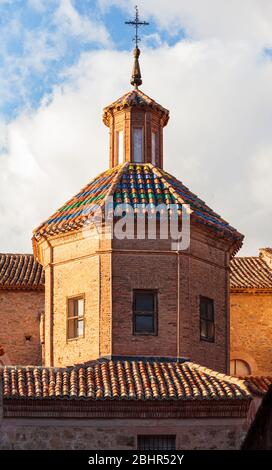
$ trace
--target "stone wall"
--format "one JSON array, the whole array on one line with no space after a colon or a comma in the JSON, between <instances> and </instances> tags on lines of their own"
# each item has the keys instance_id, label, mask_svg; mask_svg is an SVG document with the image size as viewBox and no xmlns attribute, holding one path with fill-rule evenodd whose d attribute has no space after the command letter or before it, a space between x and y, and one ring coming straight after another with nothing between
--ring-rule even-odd
<instances>
[{"instance_id":1,"label":"stone wall","mask_svg":"<svg viewBox=\"0 0 272 470\"><path fill-rule=\"evenodd\" d=\"M228 449L239 449L246 432L245 420L228 418L214 419L156 419L134 420L119 419L109 420L105 419L95 420L82 419L78 420L64 419L60 420L48 419L34 419L4 418L0 427L0 450L12 449L16 450L39 449L52 450L56 449L87 450L130 450L137 449L137 435L153 434L176 435L176 450L189 449L211 449L215 450Z\"/></svg>"},{"instance_id":2,"label":"stone wall","mask_svg":"<svg viewBox=\"0 0 272 470\"><path fill-rule=\"evenodd\" d=\"M40 323L40 317L44 310L44 291L22 291L0 290L0 320L1 324L0 333L0 343L3 347L9 359L10 364L27 365L41 365Z\"/></svg>"},{"instance_id":3,"label":"stone wall","mask_svg":"<svg viewBox=\"0 0 272 470\"><path fill-rule=\"evenodd\" d=\"M251 374L256 375L272 375L272 369L271 357L272 347L272 294L262 294L257 291L252 293L247 291L238 293L231 292L231 359L238 359L246 361L249 365L251 369Z\"/></svg>"}]
</instances>

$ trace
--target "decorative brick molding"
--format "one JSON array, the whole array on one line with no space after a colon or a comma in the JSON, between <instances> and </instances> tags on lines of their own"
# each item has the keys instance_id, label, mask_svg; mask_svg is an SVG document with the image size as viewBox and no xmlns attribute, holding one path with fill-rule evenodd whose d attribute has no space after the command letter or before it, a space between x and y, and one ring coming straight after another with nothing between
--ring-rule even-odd
<instances>
[{"instance_id":1,"label":"decorative brick molding","mask_svg":"<svg viewBox=\"0 0 272 470\"><path fill-rule=\"evenodd\" d=\"M11 417L32 418L42 417L47 418L102 418L106 419L123 418L137 419L160 418L175 419L196 418L246 418L251 399L237 400L214 400L209 402L199 401L185 401L181 402L173 401L166 402L152 401L139 402L128 401L118 402L110 400L105 400L100 402L89 400L80 400L44 399L40 400L22 399L4 399L4 417L11 418Z\"/></svg>"}]
</instances>

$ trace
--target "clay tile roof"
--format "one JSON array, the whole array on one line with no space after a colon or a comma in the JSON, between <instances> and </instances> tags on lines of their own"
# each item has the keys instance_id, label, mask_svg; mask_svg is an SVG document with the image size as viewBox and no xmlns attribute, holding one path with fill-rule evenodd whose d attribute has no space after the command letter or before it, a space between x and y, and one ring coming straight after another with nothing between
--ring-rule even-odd
<instances>
[{"instance_id":1,"label":"clay tile roof","mask_svg":"<svg viewBox=\"0 0 272 470\"><path fill-rule=\"evenodd\" d=\"M80 399L103 400L107 399L116 400L231 400L240 400L250 399L251 395L243 380L222 374L190 362L178 362L167 360L154 360L145 358L131 359L116 360L101 359L88 364L63 369L39 367L5 367L0 370L0 377L2 376L4 398L27 398L36 399L45 398Z\"/></svg>"},{"instance_id":2,"label":"clay tile roof","mask_svg":"<svg viewBox=\"0 0 272 470\"><path fill-rule=\"evenodd\" d=\"M27 290L44 290L44 274L42 266L35 260L32 254L0 254L0 289L7 289L14 290L12 289Z\"/></svg>"},{"instance_id":3,"label":"clay tile roof","mask_svg":"<svg viewBox=\"0 0 272 470\"><path fill-rule=\"evenodd\" d=\"M231 262L230 282L231 288L249 288L272 289L272 271L264 260L258 257L234 257Z\"/></svg>"},{"instance_id":4,"label":"clay tile roof","mask_svg":"<svg viewBox=\"0 0 272 470\"><path fill-rule=\"evenodd\" d=\"M104 108L103 117L103 122L109 127L109 117L113 110L121 110L127 107L135 107L133 106L142 107L148 107L153 109L161 113L162 123L165 127L169 119L169 111L154 100L138 89L133 89L112 103L108 106Z\"/></svg>"},{"instance_id":5,"label":"clay tile roof","mask_svg":"<svg viewBox=\"0 0 272 470\"><path fill-rule=\"evenodd\" d=\"M244 377L244 379L247 383L248 387L253 393L263 395L267 392L269 388L272 384L272 376L246 376L248 377Z\"/></svg>"},{"instance_id":6,"label":"clay tile roof","mask_svg":"<svg viewBox=\"0 0 272 470\"><path fill-rule=\"evenodd\" d=\"M3 356L5 353L5 351L2 345L0 345L0 356Z\"/></svg>"},{"instance_id":7,"label":"clay tile roof","mask_svg":"<svg viewBox=\"0 0 272 470\"><path fill-rule=\"evenodd\" d=\"M216 232L218 237L230 239L238 250L242 244L243 236L210 208L197 196L193 193L181 182L166 172L154 166L150 163L146 164L125 163L99 175L95 178L75 196L58 210L34 231L33 241L35 251L35 242L41 238L83 228L84 224L90 220L99 206L103 207L108 196L113 196L114 208L119 204L130 204L137 213L137 206L154 208L160 204L165 204L168 208L174 203L180 212L183 203L189 204L192 211L192 220Z\"/></svg>"}]
</instances>

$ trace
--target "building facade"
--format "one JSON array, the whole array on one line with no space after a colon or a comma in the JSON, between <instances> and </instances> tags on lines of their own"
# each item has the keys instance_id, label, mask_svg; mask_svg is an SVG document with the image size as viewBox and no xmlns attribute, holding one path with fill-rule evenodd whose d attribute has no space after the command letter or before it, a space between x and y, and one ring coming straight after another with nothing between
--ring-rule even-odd
<instances>
[{"instance_id":1,"label":"building facade","mask_svg":"<svg viewBox=\"0 0 272 470\"><path fill-rule=\"evenodd\" d=\"M0 344L5 352L0 363L9 364L27 365L32 364L41 364L42 360L42 350L40 330L40 322L44 313L44 276L42 266L34 259L33 255L17 254L0 254L0 320L1 324L0 333Z\"/></svg>"},{"instance_id":2,"label":"building facade","mask_svg":"<svg viewBox=\"0 0 272 470\"><path fill-rule=\"evenodd\" d=\"M177 360L124 358L119 359L95 361L83 366L67 368L10 367L0 370L0 378L2 382L0 400L0 449L26 450L33 449L99 450L104 449L140 450L225 449L236 449L240 447L247 430L247 415L252 402L251 394L245 382L194 364Z\"/></svg>"},{"instance_id":3,"label":"building facade","mask_svg":"<svg viewBox=\"0 0 272 470\"><path fill-rule=\"evenodd\" d=\"M33 232L33 247L32 270L11 268L10 275L15 285L37 287L37 305L33 301L30 322L34 329L27 333L35 338L32 355L28 356L24 348L18 348L18 356L12 356L12 336L7 332L0 337L2 364L0 371L0 449L162 449L239 449L246 431L254 394L246 381L229 375L230 351L230 261L242 246L243 236L182 183L164 170L163 135L170 112L138 89L142 82L138 60L140 52L136 46L132 78L133 90L104 108L103 121L109 129L109 168L91 181ZM6 355L11 351L11 363L32 362L43 366L7 366ZM188 245L177 236L187 226ZM174 234L169 230L173 220L176 224ZM9 269L3 269L3 277L8 276ZM41 346L36 342L39 331Z\"/></svg>"},{"instance_id":4,"label":"building facade","mask_svg":"<svg viewBox=\"0 0 272 470\"><path fill-rule=\"evenodd\" d=\"M163 132L169 118L168 111L136 87L104 109L103 120L109 128L110 142L109 151L110 168L93 180L34 231L33 242L35 256L45 271L45 366L66 366L106 356L161 356L187 358L226 373L229 367L229 260L241 246L243 236L226 222L183 184L163 169ZM190 207L190 243L185 250L173 249L174 241L169 234L160 237L159 226L163 217L169 227L172 207L176 207L179 224L184 203ZM98 231L95 222L98 213L106 211L110 200L113 214L111 227L103 213ZM136 234L139 210L142 216L141 222L147 222L140 235ZM148 237L152 216L155 211L155 236ZM132 210L125 222L118 211L121 207L121 212ZM125 225L131 232L125 237L119 228ZM156 212L158 207L166 213Z\"/></svg>"},{"instance_id":5,"label":"building facade","mask_svg":"<svg viewBox=\"0 0 272 470\"><path fill-rule=\"evenodd\" d=\"M272 250L268 248L266 249L260 249L259 257L237 257L232 260L231 265L231 294L230 298L231 308L230 336L231 340L231 373L238 376L253 375L257 375L272 376L272 370L271 359L272 346Z\"/></svg>"}]
</instances>

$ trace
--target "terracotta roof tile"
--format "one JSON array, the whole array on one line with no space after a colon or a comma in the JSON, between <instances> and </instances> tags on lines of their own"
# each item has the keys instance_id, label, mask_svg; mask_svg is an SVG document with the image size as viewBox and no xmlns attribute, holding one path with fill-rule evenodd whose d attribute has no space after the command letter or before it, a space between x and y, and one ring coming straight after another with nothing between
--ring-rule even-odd
<instances>
[{"instance_id":1,"label":"terracotta roof tile","mask_svg":"<svg viewBox=\"0 0 272 470\"><path fill-rule=\"evenodd\" d=\"M103 117L103 122L109 127L109 119L113 110L119 110L123 109L127 107L135 107L133 106L142 107L148 107L156 110L161 113L162 122L165 127L169 119L169 111L159 104L154 100L141 91L142 90L133 89L112 103L108 106L104 108Z\"/></svg>"},{"instance_id":2,"label":"terracotta roof tile","mask_svg":"<svg viewBox=\"0 0 272 470\"><path fill-rule=\"evenodd\" d=\"M272 289L272 271L264 260L258 257L234 257L231 262L230 282L231 288L265 288Z\"/></svg>"},{"instance_id":3,"label":"terracotta roof tile","mask_svg":"<svg viewBox=\"0 0 272 470\"><path fill-rule=\"evenodd\" d=\"M254 393L261 394L261 395L265 394L268 390L268 389L272 384L272 376L245 376L244 379L248 385L248 388Z\"/></svg>"},{"instance_id":4,"label":"terracotta roof tile","mask_svg":"<svg viewBox=\"0 0 272 470\"><path fill-rule=\"evenodd\" d=\"M9 289L32 290L44 289L44 274L42 266L35 260L32 254L0 254L0 289Z\"/></svg>"},{"instance_id":5,"label":"terracotta roof tile","mask_svg":"<svg viewBox=\"0 0 272 470\"><path fill-rule=\"evenodd\" d=\"M101 359L88 364L67 368L21 367L3 367L0 371L3 381L3 388L4 398L66 398L72 399L88 398L94 400L214 400L233 400L250 398L251 394L243 380L222 374L190 362L177 362L166 360L162 361L149 359L134 359L113 360Z\"/></svg>"},{"instance_id":6,"label":"terracotta roof tile","mask_svg":"<svg viewBox=\"0 0 272 470\"><path fill-rule=\"evenodd\" d=\"M179 181L168 173L150 164L140 164L126 163L103 173L93 180L74 197L34 231L34 242L44 236L49 236L82 228L86 222L95 212L97 205L102 206L109 195L113 196L115 209L118 204L131 204L135 212L140 204L142 208L150 207L154 209L158 204L165 204L168 208L174 203L179 211L183 203L189 204L193 212L192 219L216 232L218 236L222 236L236 241L238 247L242 244L243 236L232 227L186 187Z\"/></svg>"}]
</instances>

